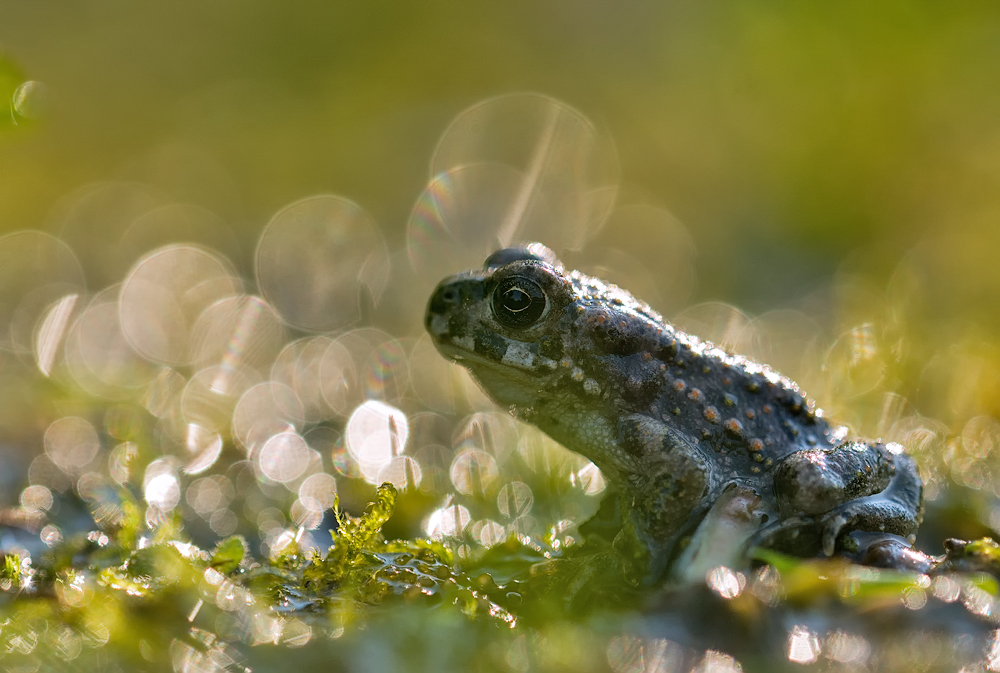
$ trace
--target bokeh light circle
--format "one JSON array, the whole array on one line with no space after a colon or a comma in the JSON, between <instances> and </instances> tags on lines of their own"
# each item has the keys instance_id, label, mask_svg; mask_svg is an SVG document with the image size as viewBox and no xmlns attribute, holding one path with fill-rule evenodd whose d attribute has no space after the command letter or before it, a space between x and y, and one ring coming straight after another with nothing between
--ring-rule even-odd
<instances>
[{"instance_id":1,"label":"bokeh light circle","mask_svg":"<svg viewBox=\"0 0 1000 673\"><path fill-rule=\"evenodd\" d=\"M401 410L379 401L371 400L361 405L351 414L346 427L346 447L359 466L363 477L371 483L375 483L382 468L404 451L409 433L408 419Z\"/></svg>"},{"instance_id":2,"label":"bokeh light circle","mask_svg":"<svg viewBox=\"0 0 1000 673\"><path fill-rule=\"evenodd\" d=\"M472 164L455 167L436 175L417 199L407 224L407 249L411 264L428 291L442 278L441 260L447 260L448 270L453 272L481 266L485 258L495 250L518 240L541 238L541 232L534 232L528 222L510 220L518 214L512 212L524 183L524 175L509 166L494 164ZM554 219L554 214L548 210L544 197L538 196L534 203L532 213L540 219Z\"/></svg>"},{"instance_id":3,"label":"bokeh light circle","mask_svg":"<svg viewBox=\"0 0 1000 673\"><path fill-rule=\"evenodd\" d=\"M129 395L150 382L157 375L157 368L139 355L126 338L121 329L119 305L115 299L115 288L110 288L95 297L71 325L64 341L64 358L69 374L77 385L91 394L109 397L120 397Z\"/></svg>"},{"instance_id":4,"label":"bokeh light circle","mask_svg":"<svg viewBox=\"0 0 1000 673\"><path fill-rule=\"evenodd\" d=\"M176 244L160 248L144 256L132 267L123 283L119 302L123 332L137 352L152 361L169 365L186 364L192 361L190 341L195 323L204 310L219 300L240 294L242 284L227 261L204 249L190 245Z\"/></svg>"},{"instance_id":5,"label":"bokeh light circle","mask_svg":"<svg viewBox=\"0 0 1000 673\"><path fill-rule=\"evenodd\" d=\"M273 381L268 381L253 386L241 397L234 410L232 421L232 433L236 442L246 450L248 454L272 436L281 432L296 431L300 429L304 416L302 405L294 391L286 385Z\"/></svg>"},{"instance_id":6,"label":"bokeh light circle","mask_svg":"<svg viewBox=\"0 0 1000 673\"><path fill-rule=\"evenodd\" d=\"M54 422L46 429L43 442L46 454L57 467L68 473L76 473L90 463L96 456L100 448L100 442L96 431L91 423L80 417L65 417Z\"/></svg>"},{"instance_id":7,"label":"bokeh light circle","mask_svg":"<svg viewBox=\"0 0 1000 673\"><path fill-rule=\"evenodd\" d=\"M348 409L367 400L379 400L389 403L396 403L405 394L409 380L409 369L406 356L406 348L401 342L385 332L374 328L360 328L340 335L324 354L320 369L320 377L323 394L329 406L340 415L345 414Z\"/></svg>"},{"instance_id":8,"label":"bokeh light circle","mask_svg":"<svg viewBox=\"0 0 1000 673\"><path fill-rule=\"evenodd\" d=\"M196 373L187 383L181 397L181 409L184 421L189 424L195 424L207 430L218 432L228 428L235 408L244 393L259 381L259 377L251 370L243 368L231 368L220 365L206 368Z\"/></svg>"},{"instance_id":9,"label":"bokeh light circle","mask_svg":"<svg viewBox=\"0 0 1000 673\"><path fill-rule=\"evenodd\" d=\"M192 331L192 359L195 366L202 367L217 365L232 367L240 365L264 372L269 368L284 344L285 332L281 319L273 308L259 296L235 296L222 299L207 307L198 318Z\"/></svg>"},{"instance_id":10,"label":"bokeh light circle","mask_svg":"<svg viewBox=\"0 0 1000 673\"><path fill-rule=\"evenodd\" d=\"M334 506L337 493L337 487L336 480L331 475L324 473L318 473L310 476L303 481L298 490L299 499L306 508L316 512L321 513Z\"/></svg>"},{"instance_id":11,"label":"bokeh light circle","mask_svg":"<svg viewBox=\"0 0 1000 673\"><path fill-rule=\"evenodd\" d=\"M466 495L484 496L490 492L497 479L499 472L496 460L487 452L476 449L468 449L458 453L452 463L450 473L452 482L456 490Z\"/></svg>"},{"instance_id":12,"label":"bokeh light circle","mask_svg":"<svg viewBox=\"0 0 1000 673\"><path fill-rule=\"evenodd\" d=\"M852 328L843 333L830 347L823 362L823 371L826 377L828 398L836 402L841 402L866 393L876 388L882 381L885 375L885 367L880 350L874 325L866 323Z\"/></svg>"},{"instance_id":13,"label":"bokeh light circle","mask_svg":"<svg viewBox=\"0 0 1000 673\"><path fill-rule=\"evenodd\" d=\"M174 462L168 457L151 462L144 473L143 484L143 493L147 502L161 512L168 512L179 504L181 496L180 482L176 473Z\"/></svg>"},{"instance_id":14,"label":"bokeh light circle","mask_svg":"<svg viewBox=\"0 0 1000 673\"><path fill-rule=\"evenodd\" d=\"M257 461L261 474L272 481L280 483L288 483L301 476L308 466L310 450L304 439L296 433L290 432L284 432L273 436L261 447Z\"/></svg>"},{"instance_id":15,"label":"bokeh light circle","mask_svg":"<svg viewBox=\"0 0 1000 673\"><path fill-rule=\"evenodd\" d=\"M275 214L259 239L256 255L256 273L260 290L289 324L308 331L327 331L356 322L360 317L365 302L376 304L389 280L389 254L381 233L367 212L352 201L336 196L315 196L292 203Z\"/></svg>"},{"instance_id":16,"label":"bokeh light circle","mask_svg":"<svg viewBox=\"0 0 1000 673\"><path fill-rule=\"evenodd\" d=\"M333 341L328 336L305 337L287 344L278 355L271 369L271 379L289 387L294 391L301 403L305 420L309 422L323 421L336 415L324 395L324 381L322 377L324 359ZM335 379L338 386L343 379L335 374ZM353 363L350 370L353 372ZM354 378L352 373L350 380Z\"/></svg>"},{"instance_id":17,"label":"bokeh light circle","mask_svg":"<svg viewBox=\"0 0 1000 673\"><path fill-rule=\"evenodd\" d=\"M37 323L54 302L68 294L82 292L84 287L84 275L77 257L65 242L41 231L19 231L0 237L0 348L21 352L31 351Z\"/></svg>"},{"instance_id":18,"label":"bokeh light circle","mask_svg":"<svg viewBox=\"0 0 1000 673\"><path fill-rule=\"evenodd\" d=\"M420 486L422 479L422 471L419 462L412 457L404 455L397 455L390 459L379 471L375 481L381 483L390 482L399 492L406 492L414 490Z\"/></svg>"},{"instance_id":19,"label":"bokeh light circle","mask_svg":"<svg viewBox=\"0 0 1000 673\"><path fill-rule=\"evenodd\" d=\"M238 255L240 251L235 234L218 215L200 206L184 203L169 203L149 210L141 214L130 223L118 240L118 259L125 265L129 265L147 253L160 247L172 245L179 241L200 246L206 249L219 251L228 255Z\"/></svg>"},{"instance_id":20,"label":"bokeh light circle","mask_svg":"<svg viewBox=\"0 0 1000 673\"><path fill-rule=\"evenodd\" d=\"M554 98L534 93L517 93L495 97L475 104L458 115L441 136L430 163L430 176L436 176L461 166L496 164L510 167L522 174L520 184L509 204L498 233L498 242L505 246L520 240L541 240L554 249L578 248L604 221L614 204L619 175L617 154L612 141L579 111ZM544 200L547 213L535 207Z\"/></svg>"}]
</instances>

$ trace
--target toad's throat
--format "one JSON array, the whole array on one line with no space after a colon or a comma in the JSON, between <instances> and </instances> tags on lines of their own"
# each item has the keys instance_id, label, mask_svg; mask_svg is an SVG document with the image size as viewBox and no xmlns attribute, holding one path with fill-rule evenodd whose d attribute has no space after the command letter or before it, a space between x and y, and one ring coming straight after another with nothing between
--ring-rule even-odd
<instances>
[{"instance_id":1,"label":"toad's throat","mask_svg":"<svg viewBox=\"0 0 1000 673\"><path fill-rule=\"evenodd\" d=\"M521 371L488 358L466 348L435 339L435 346L444 357L461 365L467 369L480 387L489 397L502 406L522 410L532 409L542 402L544 393L542 379L526 371Z\"/></svg>"}]
</instances>

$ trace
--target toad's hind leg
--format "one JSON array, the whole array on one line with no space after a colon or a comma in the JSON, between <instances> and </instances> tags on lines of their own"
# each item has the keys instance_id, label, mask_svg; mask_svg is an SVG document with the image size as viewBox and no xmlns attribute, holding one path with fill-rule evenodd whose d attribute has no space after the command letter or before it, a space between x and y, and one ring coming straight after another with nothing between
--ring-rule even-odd
<instances>
[{"instance_id":1,"label":"toad's hind leg","mask_svg":"<svg viewBox=\"0 0 1000 673\"><path fill-rule=\"evenodd\" d=\"M914 461L902 452L901 447L874 442L852 441L831 448L811 449L790 454L779 465L775 472L774 487L779 511L786 526L804 525L810 520L820 528L822 551L831 556L840 535L853 531L885 532L912 538L922 518L922 485Z\"/></svg>"}]
</instances>

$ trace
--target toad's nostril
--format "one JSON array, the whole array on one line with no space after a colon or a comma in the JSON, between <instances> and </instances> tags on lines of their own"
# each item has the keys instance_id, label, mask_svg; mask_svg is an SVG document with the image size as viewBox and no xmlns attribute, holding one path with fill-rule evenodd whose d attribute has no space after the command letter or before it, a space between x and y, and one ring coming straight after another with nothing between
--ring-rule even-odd
<instances>
[{"instance_id":1,"label":"toad's nostril","mask_svg":"<svg viewBox=\"0 0 1000 673\"><path fill-rule=\"evenodd\" d=\"M438 288L433 294L428 305L428 320L431 314L444 315L454 311L460 303L461 294L455 287L447 286L442 288Z\"/></svg>"}]
</instances>

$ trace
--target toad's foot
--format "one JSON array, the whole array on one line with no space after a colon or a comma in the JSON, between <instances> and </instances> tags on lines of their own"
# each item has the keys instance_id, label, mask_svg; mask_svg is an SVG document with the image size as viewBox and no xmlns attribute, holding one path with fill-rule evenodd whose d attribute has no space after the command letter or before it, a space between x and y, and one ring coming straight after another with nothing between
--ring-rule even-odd
<instances>
[{"instance_id":1,"label":"toad's foot","mask_svg":"<svg viewBox=\"0 0 1000 673\"><path fill-rule=\"evenodd\" d=\"M752 542L761 546L796 547L800 554L810 542L788 543L804 532L817 532L820 550L828 557L835 552L838 540L845 534L855 531L887 533L912 539L922 517L921 502L922 485L913 460L901 452L897 445L854 441L829 449L813 449L792 454L779 466L775 479L775 493L783 518L758 532Z\"/></svg>"}]
</instances>

